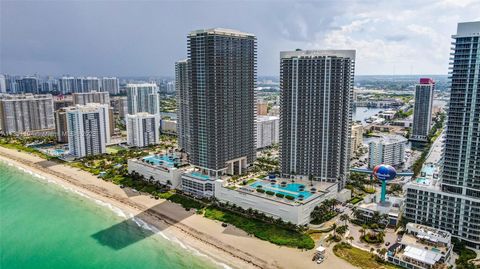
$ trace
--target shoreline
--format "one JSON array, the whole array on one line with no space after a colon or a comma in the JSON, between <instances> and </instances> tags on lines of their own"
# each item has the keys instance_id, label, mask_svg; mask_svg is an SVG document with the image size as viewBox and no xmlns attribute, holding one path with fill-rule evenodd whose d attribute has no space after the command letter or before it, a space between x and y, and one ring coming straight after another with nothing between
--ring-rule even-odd
<instances>
[{"instance_id":1,"label":"shoreline","mask_svg":"<svg viewBox=\"0 0 480 269\"><path fill-rule=\"evenodd\" d=\"M221 226L221 222L211 220L196 214L192 211L187 211L179 205L162 199L156 200L147 195L121 188L113 183L104 181L85 171L66 165L46 160L32 154L0 147L0 158L24 169L58 181L76 191L83 193L94 199L107 203L133 215L159 231L170 234L180 241L180 246L184 248L183 242L191 252L196 252L192 255L206 256L220 266L238 268L320 268L317 264L311 261L315 250L302 250L286 247L278 246L254 237L231 225L226 228ZM331 257L320 267L327 268L333 267L348 268L356 268L350 264L341 260L332 253Z\"/></svg>"},{"instance_id":2,"label":"shoreline","mask_svg":"<svg viewBox=\"0 0 480 269\"><path fill-rule=\"evenodd\" d=\"M198 252L197 255L203 256L207 256L211 261L219 266L228 266L234 268L268 268L263 266L262 261L249 260L241 257L226 249L229 245L222 245L221 242L215 242L207 241L207 235L190 227L177 223L174 219L147 208L143 205L130 201L124 199L113 194L105 193L106 189L97 186L84 184L66 175L39 166L32 162L17 156L14 156L3 151L6 148L0 147L0 159L21 169L44 177L48 180L56 180L60 181L62 186L76 192L85 195L94 202L95 200L110 204L126 213L130 213L134 216L141 212L147 212L147 214L142 214L140 220L160 231L164 230L176 238L180 247L185 248L193 252ZM198 248L194 245L199 245L206 244L222 252L223 257L218 257L217 253L202 252L198 249L204 249L206 247ZM29 153L17 152L30 156ZM239 260L232 262L232 258ZM133 217L127 217L127 219L133 219ZM99 181L104 182L99 179L95 177ZM116 186L112 183L111 185Z\"/></svg>"}]
</instances>

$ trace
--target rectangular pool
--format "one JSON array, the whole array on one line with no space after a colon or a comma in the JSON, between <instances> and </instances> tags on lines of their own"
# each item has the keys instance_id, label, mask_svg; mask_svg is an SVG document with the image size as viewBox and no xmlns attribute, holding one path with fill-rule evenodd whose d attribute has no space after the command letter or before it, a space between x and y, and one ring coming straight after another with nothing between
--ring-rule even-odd
<instances>
[{"instance_id":1,"label":"rectangular pool","mask_svg":"<svg viewBox=\"0 0 480 269\"><path fill-rule=\"evenodd\" d=\"M285 196L290 195L288 196L292 196L297 200L298 200L303 197L304 201L305 200L311 196L312 194L304 184L294 183L288 183L283 187L279 184L275 183L273 184L269 182L260 181L256 181L250 185L251 187L256 189L260 187L266 191L271 191L277 194L277 193L282 194ZM302 186L304 189L302 192L301 189Z\"/></svg>"}]
</instances>

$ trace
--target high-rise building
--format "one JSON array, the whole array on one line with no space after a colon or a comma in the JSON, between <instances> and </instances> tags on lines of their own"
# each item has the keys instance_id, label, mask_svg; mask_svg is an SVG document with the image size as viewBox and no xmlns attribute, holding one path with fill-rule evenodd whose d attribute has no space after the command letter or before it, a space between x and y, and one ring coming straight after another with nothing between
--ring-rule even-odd
<instances>
[{"instance_id":1,"label":"high-rise building","mask_svg":"<svg viewBox=\"0 0 480 269\"><path fill-rule=\"evenodd\" d=\"M105 104L92 103L82 106L82 105L66 108L67 117L68 143L70 155L80 158L85 156L106 153L106 144L110 142L109 106Z\"/></svg>"},{"instance_id":2,"label":"high-rise building","mask_svg":"<svg viewBox=\"0 0 480 269\"><path fill-rule=\"evenodd\" d=\"M0 93L5 93L7 92L6 79L4 75L2 74L0 74Z\"/></svg>"},{"instance_id":3,"label":"high-rise building","mask_svg":"<svg viewBox=\"0 0 480 269\"><path fill-rule=\"evenodd\" d=\"M363 143L363 125L359 124L355 124L357 125L352 125L351 132L351 155L353 155L358 149L362 147Z\"/></svg>"},{"instance_id":4,"label":"high-rise building","mask_svg":"<svg viewBox=\"0 0 480 269\"><path fill-rule=\"evenodd\" d=\"M120 93L120 89L119 82L118 78L114 77L103 77L102 80L102 91L107 92L108 92L111 94L118 94Z\"/></svg>"},{"instance_id":5,"label":"high-rise building","mask_svg":"<svg viewBox=\"0 0 480 269\"><path fill-rule=\"evenodd\" d=\"M406 185L405 217L414 222L424 224L450 232L453 236L462 240L469 246L480 249L480 118L480 80L478 75L480 52L480 21L474 22L459 23L456 34L451 37L454 39L451 60L451 91L443 154L443 165L440 170L440 179L438 183L424 184L419 185L414 181Z\"/></svg>"},{"instance_id":6,"label":"high-rise building","mask_svg":"<svg viewBox=\"0 0 480 269\"><path fill-rule=\"evenodd\" d=\"M52 96L50 94L40 95L34 95L30 94L22 95L14 95L4 94L0 96L0 123L1 131L6 134L21 133L28 133L36 131L48 130L52 130L55 128L54 123L54 116Z\"/></svg>"},{"instance_id":7,"label":"high-rise building","mask_svg":"<svg viewBox=\"0 0 480 269\"><path fill-rule=\"evenodd\" d=\"M233 30L216 28L212 29L193 31L188 36L188 68L189 88L190 150L189 154L190 162L206 174L213 176L225 174L240 174L255 160L255 94L254 90L256 78L256 39L254 35Z\"/></svg>"},{"instance_id":8,"label":"high-rise building","mask_svg":"<svg viewBox=\"0 0 480 269\"><path fill-rule=\"evenodd\" d=\"M72 96L73 104L76 105L85 105L88 103L97 103L110 105L110 100L109 93L107 92L87 92L83 93L73 93Z\"/></svg>"},{"instance_id":9,"label":"high-rise building","mask_svg":"<svg viewBox=\"0 0 480 269\"><path fill-rule=\"evenodd\" d=\"M83 80L82 81L82 86L81 90L77 89L78 91L76 92L97 92L101 90L101 86L102 86L100 79L99 79L96 77L84 77L79 79Z\"/></svg>"},{"instance_id":10,"label":"high-rise building","mask_svg":"<svg viewBox=\"0 0 480 269\"><path fill-rule=\"evenodd\" d=\"M76 92L76 81L74 77L70 77L64 76L59 79L59 91L63 93L64 94L73 93L71 92Z\"/></svg>"},{"instance_id":11,"label":"high-rise building","mask_svg":"<svg viewBox=\"0 0 480 269\"><path fill-rule=\"evenodd\" d=\"M306 51L298 50L296 51L281 52L280 67L280 127L281 131L280 140L280 149L281 171L284 176L292 175L313 176L316 180L339 183L339 188L343 188L349 167L352 101L352 96L354 81L355 50L318 50Z\"/></svg>"},{"instance_id":12,"label":"high-rise building","mask_svg":"<svg viewBox=\"0 0 480 269\"><path fill-rule=\"evenodd\" d=\"M37 77L24 77L16 80L17 86L17 93L30 93L37 94L40 92L39 89L39 82Z\"/></svg>"},{"instance_id":13,"label":"high-rise building","mask_svg":"<svg viewBox=\"0 0 480 269\"><path fill-rule=\"evenodd\" d=\"M369 144L369 168L372 169L376 166L380 164L385 164L397 167L401 165L405 162L405 150L408 140L401 136L384 136L377 140L371 141Z\"/></svg>"},{"instance_id":14,"label":"high-rise building","mask_svg":"<svg viewBox=\"0 0 480 269\"><path fill-rule=\"evenodd\" d=\"M55 111L55 125L57 142L62 143L67 143L68 141L67 117L67 109L68 108L64 107Z\"/></svg>"},{"instance_id":15,"label":"high-rise building","mask_svg":"<svg viewBox=\"0 0 480 269\"><path fill-rule=\"evenodd\" d=\"M188 153L190 151L189 144L190 130L189 125L190 121L189 116L189 95L188 72L188 60L183 60L175 63L175 83L177 103L177 131L178 135L179 147Z\"/></svg>"},{"instance_id":16,"label":"high-rise building","mask_svg":"<svg viewBox=\"0 0 480 269\"><path fill-rule=\"evenodd\" d=\"M268 147L279 143L279 116L257 116L256 121L256 136L257 134L256 143L256 149Z\"/></svg>"},{"instance_id":17,"label":"high-rise building","mask_svg":"<svg viewBox=\"0 0 480 269\"><path fill-rule=\"evenodd\" d=\"M122 119L126 118L125 117L128 113L128 104L127 97L121 96L113 96L111 100L111 106L113 107L114 111L114 113L120 117Z\"/></svg>"},{"instance_id":18,"label":"high-rise building","mask_svg":"<svg viewBox=\"0 0 480 269\"><path fill-rule=\"evenodd\" d=\"M141 112L147 112L151 114L159 114L160 110L159 105L159 99L158 86L153 83L145 83L141 84L127 84L126 88L127 94L128 110L128 114L135 114Z\"/></svg>"},{"instance_id":19,"label":"high-rise building","mask_svg":"<svg viewBox=\"0 0 480 269\"><path fill-rule=\"evenodd\" d=\"M65 107L73 106L73 102L72 97L71 95L63 96L65 95L61 95L59 96L55 96L53 100L54 104L54 109L55 111Z\"/></svg>"},{"instance_id":20,"label":"high-rise building","mask_svg":"<svg viewBox=\"0 0 480 269\"><path fill-rule=\"evenodd\" d=\"M421 78L420 83L416 85L415 96L415 101L413 119L413 124L412 129L411 140L427 142L430 130L432 123L432 119L433 97L435 84L433 80L429 78Z\"/></svg>"},{"instance_id":21,"label":"high-rise building","mask_svg":"<svg viewBox=\"0 0 480 269\"><path fill-rule=\"evenodd\" d=\"M143 112L132 115L126 115L127 139L127 144L131 146L140 147L146 147L150 145L154 145L159 143L160 139L160 115L158 114L155 115Z\"/></svg>"}]
</instances>

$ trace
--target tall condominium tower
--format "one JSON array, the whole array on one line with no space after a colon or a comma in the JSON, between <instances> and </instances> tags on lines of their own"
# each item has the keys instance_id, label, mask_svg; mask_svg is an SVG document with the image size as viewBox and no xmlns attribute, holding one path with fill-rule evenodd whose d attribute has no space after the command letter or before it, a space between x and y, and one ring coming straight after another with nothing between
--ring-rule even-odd
<instances>
[{"instance_id":1,"label":"tall condominium tower","mask_svg":"<svg viewBox=\"0 0 480 269\"><path fill-rule=\"evenodd\" d=\"M24 77L16 80L17 86L17 93L29 93L38 94L40 91L40 87L39 82L37 77Z\"/></svg>"},{"instance_id":2,"label":"tall condominium tower","mask_svg":"<svg viewBox=\"0 0 480 269\"><path fill-rule=\"evenodd\" d=\"M304 51L295 51L281 52L280 67L280 101L281 105L280 122L280 149L281 169L282 175L292 175L313 176L316 180L331 182L339 182L339 188L343 187L349 163L352 101L355 58L355 50L324 50Z\"/></svg>"},{"instance_id":3,"label":"tall condominium tower","mask_svg":"<svg viewBox=\"0 0 480 269\"><path fill-rule=\"evenodd\" d=\"M189 102L188 106L190 123L190 162L212 176L217 176L223 174L241 174L248 165L254 162L255 156L255 95L254 91L256 76L256 39L254 35L233 30L221 29L220 28L194 31L188 35L188 54Z\"/></svg>"},{"instance_id":4,"label":"tall condominium tower","mask_svg":"<svg viewBox=\"0 0 480 269\"><path fill-rule=\"evenodd\" d=\"M188 153L189 151L189 139L190 135L189 122L189 100L188 69L188 60L183 60L175 63L175 85L177 101L177 130L179 143L179 147Z\"/></svg>"},{"instance_id":5,"label":"tall condominium tower","mask_svg":"<svg viewBox=\"0 0 480 269\"><path fill-rule=\"evenodd\" d=\"M120 89L119 82L118 78L114 77L103 77L102 80L102 86L101 84L102 91L107 92L111 94L118 94L120 93Z\"/></svg>"},{"instance_id":6,"label":"tall condominium tower","mask_svg":"<svg viewBox=\"0 0 480 269\"><path fill-rule=\"evenodd\" d=\"M11 95L5 94L0 96L0 126L2 132L8 134L24 132L29 132L54 129L55 128L54 121L53 100L51 94L39 95L33 95L29 94L25 95Z\"/></svg>"},{"instance_id":7,"label":"tall condominium tower","mask_svg":"<svg viewBox=\"0 0 480 269\"><path fill-rule=\"evenodd\" d=\"M429 78L421 78L420 83L416 85L415 96L414 114L413 125L412 131L411 140L427 142L429 133L431 126L432 113L433 101L433 97L435 84L433 80Z\"/></svg>"},{"instance_id":8,"label":"tall condominium tower","mask_svg":"<svg viewBox=\"0 0 480 269\"><path fill-rule=\"evenodd\" d=\"M84 93L73 93L72 96L73 104L76 105L85 105L88 103L97 103L110 105L110 100L109 93L107 92L88 92Z\"/></svg>"},{"instance_id":9,"label":"tall condominium tower","mask_svg":"<svg viewBox=\"0 0 480 269\"><path fill-rule=\"evenodd\" d=\"M423 223L450 232L454 236L464 241L467 245L480 249L480 118L480 81L479 77L480 67L480 22L458 23L457 34L452 36L455 41L451 60L451 92L445 138L443 161L443 166L440 170L440 181L432 180L427 184L418 185L413 182L406 185L405 217L418 223Z\"/></svg>"},{"instance_id":10,"label":"tall condominium tower","mask_svg":"<svg viewBox=\"0 0 480 269\"><path fill-rule=\"evenodd\" d=\"M70 77L64 76L59 79L59 90L64 94L73 93L71 92L76 92L76 81L74 77Z\"/></svg>"},{"instance_id":11,"label":"tall condominium tower","mask_svg":"<svg viewBox=\"0 0 480 269\"><path fill-rule=\"evenodd\" d=\"M100 91L101 87L101 80L96 77L85 77L81 78L78 78L82 80L82 85L81 89L78 89L77 87L77 92L85 92Z\"/></svg>"},{"instance_id":12,"label":"tall condominium tower","mask_svg":"<svg viewBox=\"0 0 480 269\"><path fill-rule=\"evenodd\" d=\"M141 84L127 84L126 88L127 94L128 110L128 114L135 114L141 112L147 112L151 114L159 114L159 99L158 86L153 83L145 83Z\"/></svg>"},{"instance_id":13,"label":"tall condominium tower","mask_svg":"<svg viewBox=\"0 0 480 269\"><path fill-rule=\"evenodd\" d=\"M0 74L0 93L6 93L7 91L6 81L6 77L2 74Z\"/></svg>"},{"instance_id":14,"label":"tall condominium tower","mask_svg":"<svg viewBox=\"0 0 480 269\"><path fill-rule=\"evenodd\" d=\"M150 145L154 145L159 143L160 139L160 115L158 114L155 115L143 112L132 115L126 115L127 140L127 144L131 146L140 147L146 147Z\"/></svg>"},{"instance_id":15,"label":"tall condominium tower","mask_svg":"<svg viewBox=\"0 0 480 269\"><path fill-rule=\"evenodd\" d=\"M110 140L110 131L109 106L105 104L96 104L92 103L84 106L80 105L73 107L66 108L67 116L67 122L68 142L70 155L80 158L85 156L106 153L106 145Z\"/></svg>"},{"instance_id":16,"label":"tall condominium tower","mask_svg":"<svg viewBox=\"0 0 480 269\"><path fill-rule=\"evenodd\" d=\"M55 125L57 142L62 143L67 143L68 141L67 117L67 112L68 108L64 107L61 108L55 111Z\"/></svg>"}]
</instances>

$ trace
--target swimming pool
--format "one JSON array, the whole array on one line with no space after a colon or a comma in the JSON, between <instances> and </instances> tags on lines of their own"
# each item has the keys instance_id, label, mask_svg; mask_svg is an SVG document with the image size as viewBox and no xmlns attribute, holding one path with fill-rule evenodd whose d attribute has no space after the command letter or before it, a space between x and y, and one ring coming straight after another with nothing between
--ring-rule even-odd
<instances>
[{"instance_id":1,"label":"swimming pool","mask_svg":"<svg viewBox=\"0 0 480 269\"><path fill-rule=\"evenodd\" d=\"M306 199L312 195L312 194L307 188L304 184L294 183L288 183L283 187L279 184L272 184L269 182L259 181L253 182L250 186L256 189L260 187L261 185L261 188L267 191L271 191L277 193L282 194L285 196L292 196L297 200L303 196L303 199ZM305 190L301 191L300 190L302 186Z\"/></svg>"},{"instance_id":2,"label":"swimming pool","mask_svg":"<svg viewBox=\"0 0 480 269\"><path fill-rule=\"evenodd\" d=\"M434 174L435 170L435 166L431 164L428 164L423 167L421 172L424 173L425 173L426 176L432 176Z\"/></svg>"},{"instance_id":3,"label":"swimming pool","mask_svg":"<svg viewBox=\"0 0 480 269\"><path fill-rule=\"evenodd\" d=\"M162 155L158 156L156 155L153 155L145 157L144 156L143 160L151 162L155 165L159 165L161 164L170 167L174 167L176 163L177 164L178 164L178 160L176 157L168 155Z\"/></svg>"}]
</instances>

